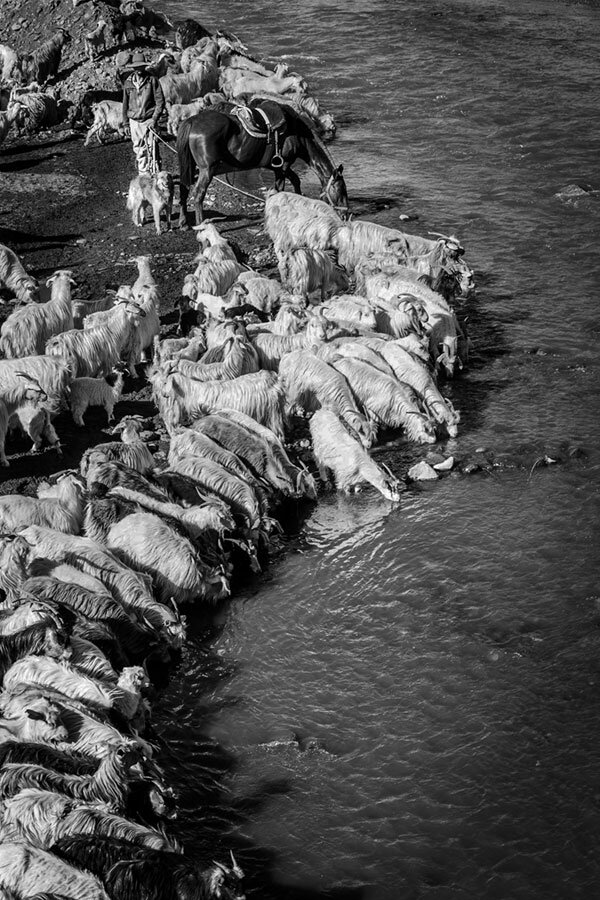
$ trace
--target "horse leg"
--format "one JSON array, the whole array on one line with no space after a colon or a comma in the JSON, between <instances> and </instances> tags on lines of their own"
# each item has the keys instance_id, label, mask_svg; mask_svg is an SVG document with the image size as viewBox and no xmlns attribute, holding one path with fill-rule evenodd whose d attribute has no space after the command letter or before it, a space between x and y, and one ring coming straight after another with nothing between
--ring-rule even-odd
<instances>
[{"instance_id":1,"label":"horse leg","mask_svg":"<svg viewBox=\"0 0 600 900\"><path fill-rule=\"evenodd\" d=\"M301 194L301 183L300 178L296 172L290 167L287 171L286 174L296 194Z\"/></svg>"},{"instance_id":2,"label":"horse leg","mask_svg":"<svg viewBox=\"0 0 600 900\"><path fill-rule=\"evenodd\" d=\"M179 225L180 229L185 230L189 228L187 221L187 201L189 192L189 188L180 181L179 200L180 209L179 216Z\"/></svg>"},{"instance_id":3,"label":"horse leg","mask_svg":"<svg viewBox=\"0 0 600 900\"><path fill-rule=\"evenodd\" d=\"M284 165L280 168L271 170L274 172L275 180L275 188L279 193L285 189L285 180L288 178L296 194L301 194L300 179L296 172L291 168L291 164L288 162L284 162Z\"/></svg>"},{"instance_id":4,"label":"horse leg","mask_svg":"<svg viewBox=\"0 0 600 900\"><path fill-rule=\"evenodd\" d=\"M201 224L204 218L203 207L204 198L212 177L212 171L209 169L204 172L200 172L192 193L194 202L196 217L196 224Z\"/></svg>"},{"instance_id":5,"label":"horse leg","mask_svg":"<svg viewBox=\"0 0 600 900\"><path fill-rule=\"evenodd\" d=\"M275 189L277 192L281 192L285 190L285 185L286 173L285 168L280 168L272 170L274 174L275 182Z\"/></svg>"}]
</instances>

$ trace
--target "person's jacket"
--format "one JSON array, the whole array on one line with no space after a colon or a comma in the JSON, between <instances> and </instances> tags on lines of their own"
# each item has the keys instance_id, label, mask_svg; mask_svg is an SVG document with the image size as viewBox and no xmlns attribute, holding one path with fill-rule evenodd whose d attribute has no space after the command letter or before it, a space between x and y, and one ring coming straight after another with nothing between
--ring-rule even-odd
<instances>
[{"instance_id":1,"label":"person's jacket","mask_svg":"<svg viewBox=\"0 0 600 900\"><path fill-rule=\"evenodd\" d=\"M150 76L137 77L135 73L127 78L123 87L123 119L125 123L130 118L140 122L151 118L154 127L157 123L159 118L165 108L165 101L161 86L157 78Z\"/></svg>"}]
</instances>

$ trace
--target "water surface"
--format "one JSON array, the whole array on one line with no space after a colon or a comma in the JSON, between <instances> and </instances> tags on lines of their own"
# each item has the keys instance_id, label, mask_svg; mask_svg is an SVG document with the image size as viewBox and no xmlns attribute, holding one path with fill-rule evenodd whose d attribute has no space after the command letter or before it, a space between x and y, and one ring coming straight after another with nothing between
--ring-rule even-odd
<instances>
[{"instance_id":1,"label":"water surface","mask_svg":"<svg viewBox=\"0 0 600 900\"><path fill-rule=\"evenodd\" d=\"M341 124L330 152L343 164L356 213L398 227L400 213L415 217L405 229L458 234L477 273L478 293L468 312L474 349L471 368L446 389L463 416L458 440L441 449L464 454L484 446L498 453L527 445L551 451L560 442L585 448L588 456L552 468L519 468L445 480L407 493L396 508L369 491L354 498L325 496L268 572L207 624L194 623L196 638L157 713L157 726L170 746L166 756L184 796L180 826L189 848L233 847L249 874L250 896L387 900L591 898L600 885L596 835L600 824L600 730L597 713L600 648L598 524L600 493L598 362L600 272L598 194L563 201L555 195L569 183L598 189L600 12L597 3L476 0L304 2L170 2L163 5L173 16L189 15L238 33L258 57L284 61L308 78L311 89ZM401 472L412 452L401 444L383 452L387 462ZM309 172L304 185L314 195L319 185Z\"/></svg>"}]
</instances>

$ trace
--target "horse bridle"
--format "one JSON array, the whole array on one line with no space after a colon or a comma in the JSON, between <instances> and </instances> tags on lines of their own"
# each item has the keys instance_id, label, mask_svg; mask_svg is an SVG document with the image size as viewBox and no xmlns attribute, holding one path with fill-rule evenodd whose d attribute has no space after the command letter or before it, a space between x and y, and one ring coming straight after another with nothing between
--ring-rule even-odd
<instances>
[{"instance_id":1,"label":"horse bridle","mask_svg":"<svg viewBox=\"0 0 600 900\"><path fill-rule=\"evenodd\" d=\"M321 200L325 200L334 210L349 213L349 206L339 206L334 204L330 194L330 190L335 179L335 175L333 173L329 178L325 186L319 196Z\"/></svg>"}]
</instances>

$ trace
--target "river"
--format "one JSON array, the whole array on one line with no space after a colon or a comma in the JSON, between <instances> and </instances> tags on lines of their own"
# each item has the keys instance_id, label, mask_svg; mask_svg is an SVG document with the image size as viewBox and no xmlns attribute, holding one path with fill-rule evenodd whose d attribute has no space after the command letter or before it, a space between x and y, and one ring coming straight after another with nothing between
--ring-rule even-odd
<instances>
[{"instance_id":1,"label":"river","mask_svg":"<svg viewBox=\"0 0 600 900\"><path fill-rule=\"evenodd\" d=\"M600 6L596 3L537 0L353 0L298 3L170 0L159 5L175 17L190 16L237 33L260 59L283 60L308 79L311 90L340 123L330 150L343 163L352 204L357 215L423 234L432 231L459 235L476 274L477 294L469 306L472 365L446 390L463 415L458 438L441 449L462 455L483 447L499 455L523 447L551 456L558 444L586 451L565 463L456 476L407 491L396 508L368 490L356 497L329 495L319 501L266 573L208 621L191 622L193 639L178 673L157 707L156 726L168 746L163 757L181 793L180 828L190 853L233 847L248 876L249 896L290 900L546 900L596 897L600 882L597 836L600 823L600 726L597 713L600 669L600 563L598 532L600 493L599 338L600 254L599 213ZM415 453L401 443L384 451L384 459L400 473ZM556 194L573 183L592 190L577 197ZM308 173L306 189L315 195L318 182Z\"/></svg>"}]
</instances>

